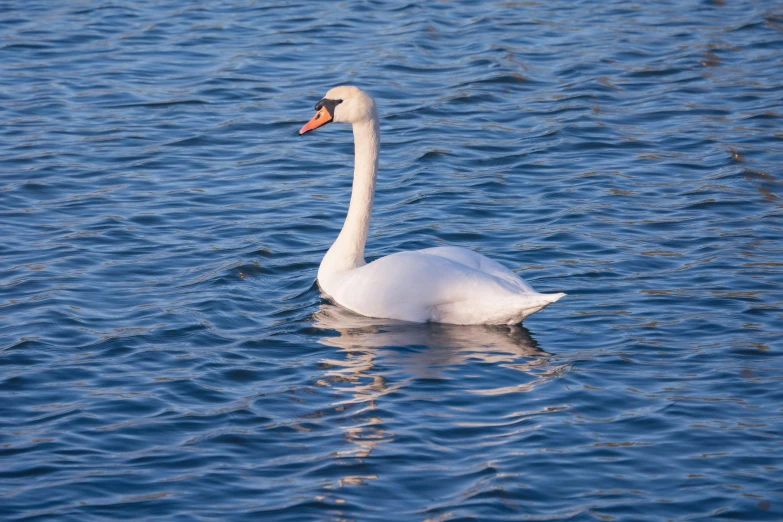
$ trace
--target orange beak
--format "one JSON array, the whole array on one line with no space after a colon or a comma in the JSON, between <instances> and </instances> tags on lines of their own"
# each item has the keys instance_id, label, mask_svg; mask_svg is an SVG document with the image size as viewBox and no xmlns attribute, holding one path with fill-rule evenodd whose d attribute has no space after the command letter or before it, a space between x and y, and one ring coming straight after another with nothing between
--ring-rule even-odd
<instances>
[{"instance_id":1,"label":"orange beak","mask_svg":"<svg viewBox=\"0 0 783 522\"><path fill-rule=\"evenodd\" d=\"M327 108L324 106L316 112L312 119L303 126L299 131L299 135L302 135L319 127L333 120L333 115L329 112Z\"/></svg>"}]
</instances>

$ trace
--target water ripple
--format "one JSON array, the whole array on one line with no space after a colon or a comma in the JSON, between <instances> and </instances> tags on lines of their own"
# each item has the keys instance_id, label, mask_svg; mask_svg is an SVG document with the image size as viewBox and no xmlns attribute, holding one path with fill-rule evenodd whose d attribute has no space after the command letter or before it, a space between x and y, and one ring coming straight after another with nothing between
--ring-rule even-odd
<instances>
[{"instance_id":1,"label":"water ripple","mask_svg":"<svg viewBox=\"0 0 783 522\"><path fill-rule=\"evenodd\" d=\"M349 2L329 7L311 2L93 3L55 5L34 0L4 5L0 22L0 232L0 396L0 505L7 520L259 520L680 520L696 518L780 520L781 412L782 163L783 11L771 4L718 1L652 4L507 2L473 3ZM461 327L383 322L355 316L324 301L314 283L319 261L341 227L350 192L351 133L337 125L302 140L295 133L328 87L357 83L375 95L381 111L381 168L368 256L448 244L473 248L518 271L540 291L568 291L568 298L516 327Z\"/></svg>"}]
</instances>

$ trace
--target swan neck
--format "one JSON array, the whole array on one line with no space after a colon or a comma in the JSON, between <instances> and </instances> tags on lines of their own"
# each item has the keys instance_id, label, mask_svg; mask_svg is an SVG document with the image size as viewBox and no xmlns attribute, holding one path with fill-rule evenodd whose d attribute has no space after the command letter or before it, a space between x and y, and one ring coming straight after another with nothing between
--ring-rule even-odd
<instances>
[{"instance_id":1,"label":"swan neck","mask_svg":"<svg viewBox=\"0 0 783 522\"><path fill-rule=\"evenodd\" d=\"M370 120L353 124L355 155L354 177L349 208L344 225L337 239L326 255L319 271L326 269L332 271L347 270L365 265L364 251L368 233L373 204L378 164L379 138L379 124L377 116Z\"/></svg>"}]
</instances>

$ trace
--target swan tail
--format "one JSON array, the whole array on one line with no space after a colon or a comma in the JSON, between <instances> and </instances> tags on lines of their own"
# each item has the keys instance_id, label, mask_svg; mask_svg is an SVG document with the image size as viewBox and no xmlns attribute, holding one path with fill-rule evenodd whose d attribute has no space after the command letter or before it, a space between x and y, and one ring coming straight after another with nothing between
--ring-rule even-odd
<instances>
[{"instance_id":1,"label":"swan tail","mask_svg":"<svg viewBox=\"0 0 783 522\"><path fill-rule=\"evenodd\" d=\"M507 324L517 324L527 317L539 311L545 307L557 301L568 294L562 293L553 293L551 294L537 294L533 296L526 297L525 302Z\"/></svg>"},{"instance_id":2,"label":"swan tail","mask_svg":"<svg viewBox=\"0 0 783 522\"><path fill-rule=\"evenodd\" d=\"M566 293L554 293L550 294L539 294L542 301L544 301L546 305L551 304L557 301L561 298L567 295Z\"/></svg>"}]
</instances>

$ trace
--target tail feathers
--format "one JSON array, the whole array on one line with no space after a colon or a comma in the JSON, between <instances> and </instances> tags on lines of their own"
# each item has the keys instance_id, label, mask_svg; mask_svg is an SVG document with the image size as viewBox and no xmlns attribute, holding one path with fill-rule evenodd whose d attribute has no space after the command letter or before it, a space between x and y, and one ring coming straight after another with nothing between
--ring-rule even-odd
<instances>
[{"instance_id":1,"label":"tail feathers","mask_svg":"<svg viewBox=\"0 0 783 522\"><path fill-rule=\"evenodd\" d=\"M557 301L568 294L562 293L554 293L552 294L539 294L541 300L547 305L553 303Z\"/></svg>"},{"instance_id":2,"label":"tail feathers","mask_svg":"<svg viewBox=\"0 0 783 522\"><path fill-rule=\"evenodd\" d=\"M544 307L557 301L567 294L563 293L554 293L552 294L534 294L525 297L525 309L533 309L532 313L541 309Z\"/></svg>"},{"instance_id":3,"label":"tail feathers","mask_svg":"<svg viewBox=\"0 0 783 522\"><path fill-rule=\"evenodd\" d=\"M526 298L525 305L506 324L515 324L520 322L525 318L555 302L566 295L565 293L556 293L552 294L537 294Z\"/></svg>"}]
</instances>

